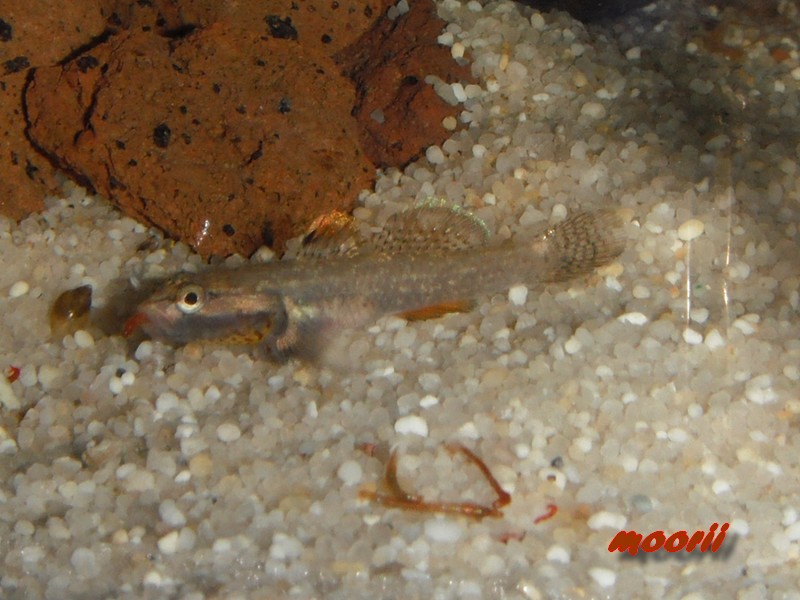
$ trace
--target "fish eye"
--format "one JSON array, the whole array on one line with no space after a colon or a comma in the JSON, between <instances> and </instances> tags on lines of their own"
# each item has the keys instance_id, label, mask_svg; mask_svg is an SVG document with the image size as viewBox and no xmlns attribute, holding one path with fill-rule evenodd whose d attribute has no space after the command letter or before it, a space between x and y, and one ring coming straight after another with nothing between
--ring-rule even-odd
<instances>
[{"instance_id":1,"label":"fish eye","mask_svg":"<svg viewBox=\"0 0 800 600\"><path fill-rule=\"evenodd\" d=\"M194 284L190 284L181 288L177 296L176 305L179 310L185 314L191 314L196 312L201 309L204 304L204 291L201 286Z\"/></svg>"}]
</instances>

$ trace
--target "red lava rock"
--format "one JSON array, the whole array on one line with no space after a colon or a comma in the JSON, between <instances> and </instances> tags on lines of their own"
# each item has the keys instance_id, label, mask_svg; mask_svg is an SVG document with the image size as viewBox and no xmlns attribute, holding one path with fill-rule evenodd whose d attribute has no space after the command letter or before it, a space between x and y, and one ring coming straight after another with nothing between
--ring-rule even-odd
<instances>
[{"instance_id":1,"label":"red lava rock","mask_svg":"<svg viewBox=\"0 0 800 600\"><path fill-rule=\"evenodd\" d=\"M244 0L228 3L211 0L102 1L81 4L86 20L52 46L58 49L38 61L25 89L9 92L25 98L3 117L24 127L19 110L24 106L28 140L55 166L108 198L128 214L160 228L206 255L249 254L264 243L281 252L286 239L302 232L313 219L326 211L351 209L360 190L373 184L376 166L405 166L430 144L439 144L449 135L440 124L445 116L458 114L459 108L446 105L423 80L431 72L446 81L470 79L436 40L443 27L431 2L411 3L411 12L392 21L384 15L393 0ZM6 149L39 169L10 169L15 182L34 173L34 187L25 194L38 200L46 191L52 172L24 140L7 135ZM5 24L11 24L11 32L35 29L20 22L23 10L0 12L0 50L7 49ZM61 5L45 21L58 33L76 8ZM20 86L28 66L21 62L10 65L18 72ZM17 217L25 213L0 203L2 212ZM382 124L371 116L382 113Z\"/></svg>"},{"instance_id":2,"label":"red lava rock","mask_svg":"<svg viewBox=\"0 0 800 600\"><path fill-rule=\"evenodd\" d=\"M356 83L358 98L354 113L361 124L361 142L366 153L375 164L381 166L403 166L415 159L430 145L439 145L451 135L441 126L444 117L457 115L460 111L446 104L424 80L427 75L434 74L446 82L473 81L469 68L457 65L450 55L449 48L438 45L436 40L446 24L437 17L433 3L411 3L411 11L392 20L384 15L376 23L375 27L363 35L359 41L336 56L345 71Z\"/></svg>"},{"instance_id":3,"label":"red lava rock","mask_svg":"<svg viewBox=\"0 0 800 600\"><path fill-rule=\"evenodd\" d=\"M98 9L90 3L65 3L56 10L49 3L26 0L4 0L0 6L0 171L4 175L0 179L0 213L17 220L44 208L43 196L56 190L55 171L46 158L36 151L26 139L22 100L24 85L29 68L54 63L104 31L106 25Z\"/></svg>"},{"instance_id":4,"label":"red lava rock","mask_svg":"<svg viewBox=\"0 0 800 600\"><path fill-rule=\"evenodd\" d=\"M170 235L186 241L203 254L249 254L264 243L280 248L289 235L304 228L319 212L351 208L360 189L372 184L374 170L359 148L355 121L348 115L355 99L352 86L331 60L321 56L309 56L292 40L266 39L219 23L174 41L151 33L121 34L64 65L37 70L29 89L28 107L32 138L67 168L115 202L125 212L158 226Z\"/></svg>"},{"instance_id":5,"label":"red lava rock","mask_svg":"<svg viewBox=\"0 0 800 600\"><path fill-rule=\"evenodd\" d=\"M145 3L117 0L108 3L103 12L111 22L128 29L149 28L161 34L191 26L204 27L216 22L225 22L232 26L263 35L283 35L297 40L307 50L317 50L330 56L357 41L391 5L391 0L337 0L333 1L259 0L241 0L237 2L221 2L217 0L155 0Z\"/></svg>"},{"instance_id":6,"label":"red lava rock","mask_svg":"<svg viewBox=\"0 0 800 600\"><path fill-rule=\"evenodd\" d=\"M0 78L12 73L27 71L28 67L53 64L67 56L106 30L106 23L98 6L92 2L66 2L52 3L39 0L4 0L0 6Z\"/></svg>"},{"instance_id":7,"label":"red lava rock","mask_svg":"<svg viewBox=\"0 0 800 600\"><path fill-rule=\"evenodd\" d=\"M25 123L20 99L25 82L26 73L18 73L0 78L0 172L4 173L0 181L0 213L16 220L21 219L33 212L41 211L44 207L43 195L56 189L55 172L49 162L29 145L25 135Z\"/></svg>"}]
</instances>

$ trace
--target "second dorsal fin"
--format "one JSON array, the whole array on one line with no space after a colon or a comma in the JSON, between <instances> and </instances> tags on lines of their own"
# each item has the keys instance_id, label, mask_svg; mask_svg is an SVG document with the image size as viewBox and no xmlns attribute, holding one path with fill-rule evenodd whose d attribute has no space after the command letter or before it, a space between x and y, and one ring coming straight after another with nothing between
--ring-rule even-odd
<instances>
[{"instance_id":1,"label":"second dorsal fin","mask_svg":"<svg viewBox=\"0 0 800 600\"><path fill-rule=\"evenodd\" d=\"M444 199L429 199L412 208L395 214L388 218L382 229L376 233L364 235L352 217L339 211L331 212L316 219L303 239L298 258L322 258L336 256L351 256L375 253L402 254L438 253L464 250L485 244L489 236L487 227L481 220L462 208L448 204Z\"/></svg>"},{"instance_id":2,"label":"second dorsal fin","mask_svg":"<svg viewBox=\"0 0 800 600\"><path fill-rule=\"evenodd\" d=\"M433 253L463 250L484 245L489 237L488 229L483 221L462 208L452 205L441 199L428 199L415 207L392 215L371 243L378 251L389 253Z\"/></svg>"}]
</instances>

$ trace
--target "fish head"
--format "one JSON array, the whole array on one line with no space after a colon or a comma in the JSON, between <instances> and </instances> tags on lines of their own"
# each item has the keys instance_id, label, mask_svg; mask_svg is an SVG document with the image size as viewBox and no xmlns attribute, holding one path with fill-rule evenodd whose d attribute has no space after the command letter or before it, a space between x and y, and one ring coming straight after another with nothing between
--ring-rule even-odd
<instances>
[{"instance_id":1,"label":"fish head","mask_svg":"<svg viewBox=\"0 0 800 600\"><path fill-rule=\"evenodd\" d=\"M236 286L229 277L214 277L209 274L183 274L171 279L138 306L136 311L128 320L123 329L123 335L128 336L140 328L150 337L176 344L182 344L199 340L239 344L256 344L276 331L282 331L286 326L286 314L280 294L267 291L257 292Z\"/></svg>"}]
</instances>

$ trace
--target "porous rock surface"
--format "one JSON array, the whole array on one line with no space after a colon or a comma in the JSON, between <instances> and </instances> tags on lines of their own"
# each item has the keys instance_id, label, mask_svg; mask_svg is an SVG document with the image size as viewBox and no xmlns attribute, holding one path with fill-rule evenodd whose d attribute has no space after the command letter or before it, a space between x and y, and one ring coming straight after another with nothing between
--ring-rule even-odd
<instances>
[{"instance_id":1,"label":"porous rock surface","mask_svg":"<svg viewBox=\"0 0 800 600\"><path fill-rule=\"evenodd\" d=\"M48 161L26 141L22 98L27 74L32 67L54 63L73 52L83 44L102 33L106 25L97 8L86 2L68 3L54 10L51 2L36 0L4 0L0 8L0 171L3 175L0 179L0 213L17 220L44 207L43 195L56 189L55 171Z\"/></svg>"},{"instance_id":2,"label":"porous rock surface","mask_svg":"<svg viewBox=\"0 0 800 600\"><path fill-rule=\"evenodd\" d=\"M111 200L127 214L158 227L205 255L250 254L264 243L280 251L287 239L301 232L315 216L334 209L349 210L361 190L373 184L376 166L403 166L431 144L441 143L448 134L440 123L458 110L442 101L424 81L431 72L446 81L467 80L469 76L435 40L442 28L432 5L417 2L409 12L389 19L386 1L293 3L284 1L225 3L166 0L145 3L101 2L95 7L103 26L87 29L85 40L66 44L60 57L31 53L16 74L20 88L16 121L39 154L30 152L43 166L35 173L43 192L49 183L50 163ZM3 209L17 218L31 209ZM12 145L29 148L22 138ZM27 30L13 22L12 32ZM18 171L30 179L31 168ZM374 119L378 108L384 118ZM4 194L9 201L19 194Z\"/></svg>"}]
</instances>

